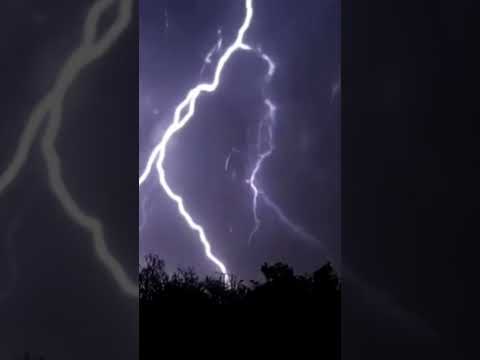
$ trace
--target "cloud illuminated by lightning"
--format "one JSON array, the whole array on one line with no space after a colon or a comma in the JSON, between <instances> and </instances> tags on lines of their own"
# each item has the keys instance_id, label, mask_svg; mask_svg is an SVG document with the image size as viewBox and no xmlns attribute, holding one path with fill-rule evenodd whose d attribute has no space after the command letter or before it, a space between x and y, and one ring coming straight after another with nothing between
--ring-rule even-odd
<instances>
[{"instance_id":1,"label":"cloud illuminated by lightning","mask_svg":"<svg viewBox=\"0 0 480 360\"><path fill-rule=\"evenodd\" d=\"M123 291L130 296L138 297L138 286L128 278L124 270L108 249L105 241L102 224L99 220L84 213L68 191L62 176L60 159L55 148L55 143L61 124L64 100L67 92L78 77L82 69L107 53L122 33L128 26L131 20L133 0L99 0L93 4L88 13L83 30L83 38L80 44L70 55L64 64L59 73L53 87L34 108L20 137L18 145L11 162L0 176L0 194L4 192L15 179L26 162L34 141L38 134L41 124L48 118L46 129L41 141L42 154L46 164L50 189L62 206L68 216L76 223L88 231L92 236L97 256L110 272ZM97 39L100 19L105 12L115 4L118 6L117 17L103 35Z\"/></svg>"},{"instance_id":2,"label":"cloud illuminated by lightning","mask_svg":"<svg viewBox=\"0 0 480 360\"><path fill-rule=\"evenodd\" d=\"M251 48L243 42L245 33L251 24L253 13L252 0L245 0L245 7L246 13L244 21L238 31L235 41L226 50L220 58L216 67L213 81L210 83L201 83L189 91L185 99L175 109L173 121L167 129L158 145L154 148L149 157L145 168L139 179L139 187L143 184L149 175L155 162L158 173L160 185L171 200L175 202L179 212L191 229L197 233L202 244L207 258L216 265L223 275L227 284L231 283L229 277L226 267L223 262L213 255L210 243L207 238L203 227L194 221L192 217L185 208L183 198L172 190L166 179L164 164L167 146L173 135L183 128L194 115L196 102L199 96L204 92L209 93L214 92L217 88L220 82L222 72L227 62L236 51L241 50L248 50ZM186 110L186 114L182 115Z\"/></svg>"}]
</instances>

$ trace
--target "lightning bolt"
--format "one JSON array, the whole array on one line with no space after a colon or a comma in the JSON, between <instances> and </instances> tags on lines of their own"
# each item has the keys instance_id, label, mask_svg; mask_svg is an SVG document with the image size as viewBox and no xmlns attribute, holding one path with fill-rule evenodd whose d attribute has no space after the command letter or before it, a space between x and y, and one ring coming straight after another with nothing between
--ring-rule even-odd
<instances>
[{"instance_id":1,"label":"lightning bolt","mask_svg":"<svg viewBox=\"0 0 480 360\"><path fill-rule=\"evenodd\" d=\"M85 67L106 54L128 26L131 20L133 0L101 0L94 3L88 12L83 30L83 38L81 42L68 58L59 72L53 87L34 108L20 137L18 145L12 160L6 169L0 176L0 194L2 194L16 178L27 160L35 139L38 135L42 123L48 118L47 125L41 141L42 154L46 165L50 189L72 221L88 231L92 237L97 257L110 272L117 283L126 294L133 297L138 297L138 289L136 284L130 281L121 265L110 252L105 241L102 224L99 220L86 214L75 201L67 189L62 176L60 158L56 151L55 146L56 139L61 126L64 100L67 92ZM118 5L117 17L100 38L96 39L100 18L114 4Z\"/></svg>"},{"instance_id":2,"label":"lightning bolt","mask_svg":"<svg viewBox=\"0 0 480 360\"><path fill-rule=\"evenodd\" d=\"M325 248L318 239L307 231L301 226L292 221L278 205L273 201L269 197L260 187L258 184L257 178L265 161L272 155L275 149L274 134L274 127L276 123L276 114L277 108L272 99L265 95L265 89L272 79L276 70L276 64L261 48L257 48L256 52L267 65L267 73L265 79L265 88L263 89L264 97L264 103L267 109L267 113L259 123L257 137L257 145L258 155L252 170L250 177L246 181L250 186L252 193L252 209L254 221L254 226L250 234L248 241L250 245L253 238L259 229L261 224L258 214L258 203L260 198L275 214L280 221L302 240L313 246Z\"/></svg>"},{"instance_id":3,"label":"lightning bolt","mask_svg":"<svg viewBox=\"0 0 480 360\"><path fill-rule=\"evenodd\" d=\"M272 155L274 150L273 129L275 121L276 107L270 98L264 95L264 103L267 108L267 112L262 121L259 122L257 145L257 147L259 154L251 174L247 182L249 184L253 194L253 207L254 227L249 236L248 242L251 243L254 236L260 227L260 221L257 210L258 204L258 198L261 192L257 183L257 176L265 160ZM268 70L265 81L266 85L270 82L275 72L276 66L272 59L266 54L262 52L261 48L257 48L257 54L268 64ZM266 128L266 149L262 151L262 145L264 142L264 132Z\"/></svg>"},{"instance_id":4,"label":"lightning bolt","mask_svg":"<svg viewBox=\"0 0 480 360\"><path fill-rule=\"evenodd\" d=\"M218 38L217 42L211 49L207 54L204 59L204 62L200 71L200 77L201 77L204 71L209 64L211 64L213 55L221 50L223 44L223 40L222 33L221 29L218 29L217 34Z\"/></svg>"},{"instance_id":5,"label":"lightning bolt","mask_svg":"<svg viewBox=\"0 0 480 360\"><path fill-rule=\"evenodd\" d=\"M301 239L306 242L315 247L323 247L317 237L316 237L310 233L301 226L292 221L279 206L270 199L265 192L262 192L262 198L265 204L275 213L279 220L295 234Z\"/></svg>"},{"instance_id":6,"label":"lightning bolt","mask_svg":"<svg viewBox=\"0 0 480 360\"><path fill-rule=\"evenodd\" d=\"M165 31L167 30L169 26L169 22L168 17L167 9L164 9L164 13L165 27Z\"/></svg>"},{"instance_id":7,"label":"lightning bolt","mask_svg":"<svg viewBox=\"0 0 480 360\"><path fill-rule=\"evenodd\" d=\"M386 296L386 294L375 288L356 275L354 271L342 265L337 264L331 252L318 238L287 216L280 206L276 204L258 184L257 178L265 161L271 156L275 149L274 134L274 128L276 121L275 117L277 109L271 98L265 96L265 89L263 89L264 93L264 103L267 109L267 114L259 121L257 144L258 155L250 176L246 181L250 186L253 196L253 211L255 223L249 238L249 244L259 228L261 223L257 213L257 207L260 199L276 216L282 224L303 241L314 247L321 247L328 261L333 264L339 274L343 270L346 275L366 296L370 296L369 301L375 301L374 305L380 304L387 306L403 321L407 318L416 324L421 325L428 334L432 334L434 332L428 324L420 323L417 317L407 312L401 307ZM266 86L272 79L276 70L276 65L270 57L258 47L255 52L267 63L268 69L265 81ZM340 77L332 86L331 102L336 97L341 90ZM237 149L232 149L225 163L225 169L227 170L231 155Z\"/></svg>"},{"instance_id":8,"label":"lightning bolt","mask_svg":"<svg viewBox=\"0 0 480 360\"><path fill-rule=\"evenodd\" d=\"M149 157L145 168L139 179L139 187L143 184L150 174L155 163L157 169L160 185L170 199L176 203L179 212L190 228L198 234L199 239L203 246L206 257L218 268L223 275L225 282L230 286L230 279L226 267L223 262L213 255L210 242L208 240L203 227L194 221L192 217L185 208L183 198L172 190L166 179L164 164L167 146L172 137L187 124L194 114L196 102L199 97L202 93L211 93L216 90L220 82L223 69L229 60L236 51L243 50L249 50L252 48L243 42L244 36L252 21L253 13L252 0L245 0L245 6L246 14L243 22L238 31L235 41L230 45L219 59L216 67L213 81L210 83L201 83L189 91L186 97L175 109L173 121L167 129L159 143L153 150ZM182 116L185 111L187 112Z\"/></svg>"}]
</instances>

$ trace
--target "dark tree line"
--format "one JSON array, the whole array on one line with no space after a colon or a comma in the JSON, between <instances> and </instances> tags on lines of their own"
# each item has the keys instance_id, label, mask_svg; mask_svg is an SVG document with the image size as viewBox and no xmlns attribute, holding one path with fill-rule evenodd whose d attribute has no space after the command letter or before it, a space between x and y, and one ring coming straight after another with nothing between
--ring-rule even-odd
<instances>
[{"instance_id":1,"label":"dark tree line","mask_svg":"<svg viewBox=\"0 0 480 360\"><path fill-rule=\"evenodd\" d=\"M315 358L331 360L340 358L340 281L329 262L312 273L299 275L294 273L292 268L283 263L265 264L260 269L264 279L258 282L252 281L246 282L233 278L229 288L220 277L208 277L201 279L192 269L180 270L170 275L166 273L164 263L158 256L149 255L139 273L140 313L140 360L157 359L163 354L172 351L180 357L187 356L188 348L218 354L220 344L230 350L220 353L223 358L225 353L240 355L244 351L247 358L283 358L289 351L294 351L294 358ZM240 304L260 306L238 306L202 307L196 305L218 305Z\"/></svg>"},{"instance_id":2,"label":"dark tree line","mask_svg":"<svg viewBox=\"0 0 480 360\"><path fill-rule=\"evenodd\" d=\"M139 282L140 304L146 306L164 306L188 304L193 305L247 304L270 305L287 304L294 305L322 305L334 310L338 305L340 298L340 282L332 266L328 263L311 274L296 275L291 267L282 263L269 264L265 263L260 269L264 278L263 282L250 281L248 284L232 276L230 288L221 277L207 277L202 280L192 269L180 269L172 275L168 275L165 270L165 264L158 256L150 255L146 257L146 265L140 269Z\"/></svg>"}]
</instances>

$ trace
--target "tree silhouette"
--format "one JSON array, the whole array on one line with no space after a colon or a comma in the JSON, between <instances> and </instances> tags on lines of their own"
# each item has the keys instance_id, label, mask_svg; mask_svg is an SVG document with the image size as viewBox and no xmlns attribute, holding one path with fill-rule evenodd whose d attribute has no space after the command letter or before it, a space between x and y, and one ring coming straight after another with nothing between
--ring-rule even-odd
<instances>
[{"instance_id":1,"label":"tree silhouette","mask_svg":"<svg viewBox=\"0 0 480 360\"><path fill-rule=\"evenodd\" d=\"M198 324L196 331L191 330L192 323L185 329L180 325L186 323L178 320L185 314L190 318L207 312L194 307L198 305L247 305L245 317L237 309L233 318L228 317L223 327L214 322L214 338L223 334L217 330L225 330L229 327L240 327L245 318L250 328L243 335L248 334L254 339L273 337L272 347L292 346L298 341L301 345L297 350L307 349L310 345L321 354L320 359L339 359L340 319L340 282L331 264L326 264L313 273L297 275L291 267L284 263L264 264L259 268L265 280L245 282L231 275L231 285L227 287L221 276L201 278L191 269L181 269L170 275L166 273L164 263L158 256L149 255L139 274L140 304L140 359L156 359L164 351L165 343L159 348L160 331L163 327L169 314L174 315L173 327L184 345L188 347L193 346L192 342L184 338L185 334L194 334L194 339L199 338L207 328L212 315L206 315ZM224 342L236 347L236 339L228 336ZM250 305L258 305L261 315L257 316ZM167 333L172 334L172 325L166 327ZM288 325L289 320L293 320L294 326ZM174 347L173 351L178 351L179 347Z\"/></svg>"},{"instance_id":2,"label":"tree silhouette","mask_svg":"<svg viewBox=\"0 0 480 360\"><path fill-rule=\"evenodd\" d=\"M166 274L164 262L157 255L147 255L146 264L139 271L140 305L170 305L193 304L203 305L214 304L298 304L317 303L328 304L331 308L339 302L340 290L340 282L332 266L328 263L312 274L296 275L291 267L283 263L269 264L265 262L260 269L265 279L263 282L251 281L248 286L242 281L233 276L229 288L221 278L207 277L202 281L193 269L180 269L172 275Z\"/></svg>"}]
</instances>

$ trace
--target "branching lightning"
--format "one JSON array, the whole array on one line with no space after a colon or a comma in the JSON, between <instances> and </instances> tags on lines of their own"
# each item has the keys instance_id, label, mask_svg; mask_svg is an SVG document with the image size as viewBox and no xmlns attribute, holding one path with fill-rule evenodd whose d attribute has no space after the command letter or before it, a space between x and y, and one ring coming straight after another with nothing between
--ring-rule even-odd
<instances>
[{"instance_id":1,"label":"branching lightning","mask_svg":"<svg viewBox=\"0 0 480 360\"><path fill-rule=\"evenodd\" d=\"M318 239L299 225L293 222L277 204L271 200L264 190L262 190L258 184L257 178L264 162L271 156L275 149L274 133L274 129L276 121L276 113L277 109L272 99L265 95L265 88L264 90L264 103L267 109L267 113L259 123L257 135L257 147L258 155L254 165L250 176L247 180L252 192L252 208L254 220L254 226L249 237L249 244L251 244L253 238L259 229L261 222L258 213L258 205L259 197L274 212L280 221L301 239L313 246L318 247L323 247ZM268 64L268 69L264 84L268 85L275 73L276 69L276 65L271 58L259 48L255 51Z\"/></svg>"},{"instance_id":2,"label":"branching lightning","mask_svg":"<svg viewBox=\"0 0 480 360\"><path fill-rule=\"evenodd\" d=\"M209 93L214 92L220 83L222 72L226 64L234 53L239 50L250 50L250 47L244 43L244 36L252 21L253 13L252 0L245 0L245 5L246 13L244 21L238 32L235 41L226 50L220 58L216 67L213 81L210 83L201 83L189 91L185 99L175 109L173 121L167 129L158 145L154 148L149 157L145 168L139 179L139 187L143 184L148 177L155 163L158 172L159 180L161 186L169 198L175 202L179 212L190 228L197 233L202 244L207 258L216 265L223 275L226 283L230 284L229 276L225 265L212 252L211 245L207 238L203 227L194 221L192 217L185 208L183 198L172 190L166 179L164 164L167 146L173 135L183 128L194 115L196 102L199 96L204 92ZM186 110L186 115L182 115Z\"/></svg>"},{"instance_id":3,"label":"branching lightning","mask_svg":"<svg viewBox=\"0 0 480 360\"><path fill-rule=\"evenodd\" d=\"M249 184L253 194L253 205L254 227L248 239L249 244L251 244L253 238L260 226L260 221L257 210L258 204L258 197L261 193L257 183L257 176L265 160L270 157L274 150L273 129L275 121L276 107L270 98L264 96L264 103L267 108L267 112L263 119L259 123L257 145L257 149L259 153L252 172L247 182ZM265 81L267 85L271 80L275 72L276 67L275 64L269 56L262 52L262 50L258 47L257 52L260 56L268 64L268 70Z\"/></svg>"},{"instance_id":4,"label":"branching lightning","mask_svg":"<svg viewBox=\"0 0 480 360\"><path fill-rule=\"evenodd\" d=\"M267 63L268 68L264 83L268 85L275 73L276 66L272 59L259 48L254 50L248 45L243 42L244 35L250 25L253 15L252 0L245 0L246 16L233 44L228 47L217 63L213 81L209 83L202 83L190 90L184 99L175 110L173 120L165 132L161 140L151 152L144 170L139 177L139 188L147 180L155 164L157 169L160 185L171 200L175 202L179 212L190 228L196 232L204 248L206 257L219 268L228 284L229 278L226 267L219 259L212 254L211 245L206 236L203 227L194 221L192 217L185 208L183 198L172 190L166 179L166 171L164 167L167 146L173 135L183 128L194 115L196 102L199 96L204 92L214 92L218 87L223 69L230 58L236 50L248 50L255 51L258 56ZM266 204L275 213L282 223L304 240L314 245L319 246L318 240L298 225L291 221L279 207L261 189L258 183L258 176L263 164L272 154L275 148L274 135L275 117L277 108L272 99L264 94L264 104L266 108L266 114L259 123L257 145L258 155L250 176L246 181L250 186L253 196L253 205L254 227L249 237L249 244L260 227L260 220L257 209L260 196ZM206 66L211 63L212 56L222 48L223 42L220 29L218 33L219 38L215 46L207 53L201 71L201 75ZM230 159L233 151L239 151L233 148L225 163L225 170L228 170Z\"/></svg>"},{"instance_id":5,"label":"branching lightning","mask_svg":"<svg viewBox=\"0 0 480 360\"><path fill-rule=\"evenodd\" d=\"M147 203L150 198L148 194L144 197L144 198L140 200L140 206L139 217L140 215L139 224L139 232L143 231L144 227L146 226L148 215L147 216L148 212Z\"/></svg>"},{"instance_id":6,"label":"branching lightning","mask_svg":"<svg viewBox=\"0 0 480 360\"><path fill-rule=\"evenodd\" d=\"M61 69L53 87L34 108L21 135L18 145L11 162L6 169L0 176L0 194L4 192L16 178L28 159L29 154L43 122L48 118L46 129L41 140L41 145L43 157L46 164L50 189L58 200L68 216L91 234L97 256L111 273L118 284L125 293L133 297L138 297L138 286L128 278L124 270L108 249L104 237L102 224L99 220L84 213L67 189L62 176L60 158L55 149L55 142L61 125L64 100L67 92L78 77L82 69L107 53L130 23L132 12L133 0L99 0L93 4L88 13L83 30L83 38L80 44L70 55ZM118 6L117 17L108 29L104 32L102 36L96 39L100 18L114 4Z\"/></svg>"},{"instance_id":7,"label":"branching lightning","mask_svg":"<svg viewBox=\"0 0 480 360\"><path fill-rule=\"evenodd\" d=\"M293 222L276 203L275 203L262 191L262 198L264 202L277 216L279 220L301 239L306 242L315 247L321 247L321 243L315 236L311 234L307 231L301 226Z\"/></svg>"}]
</instances>

